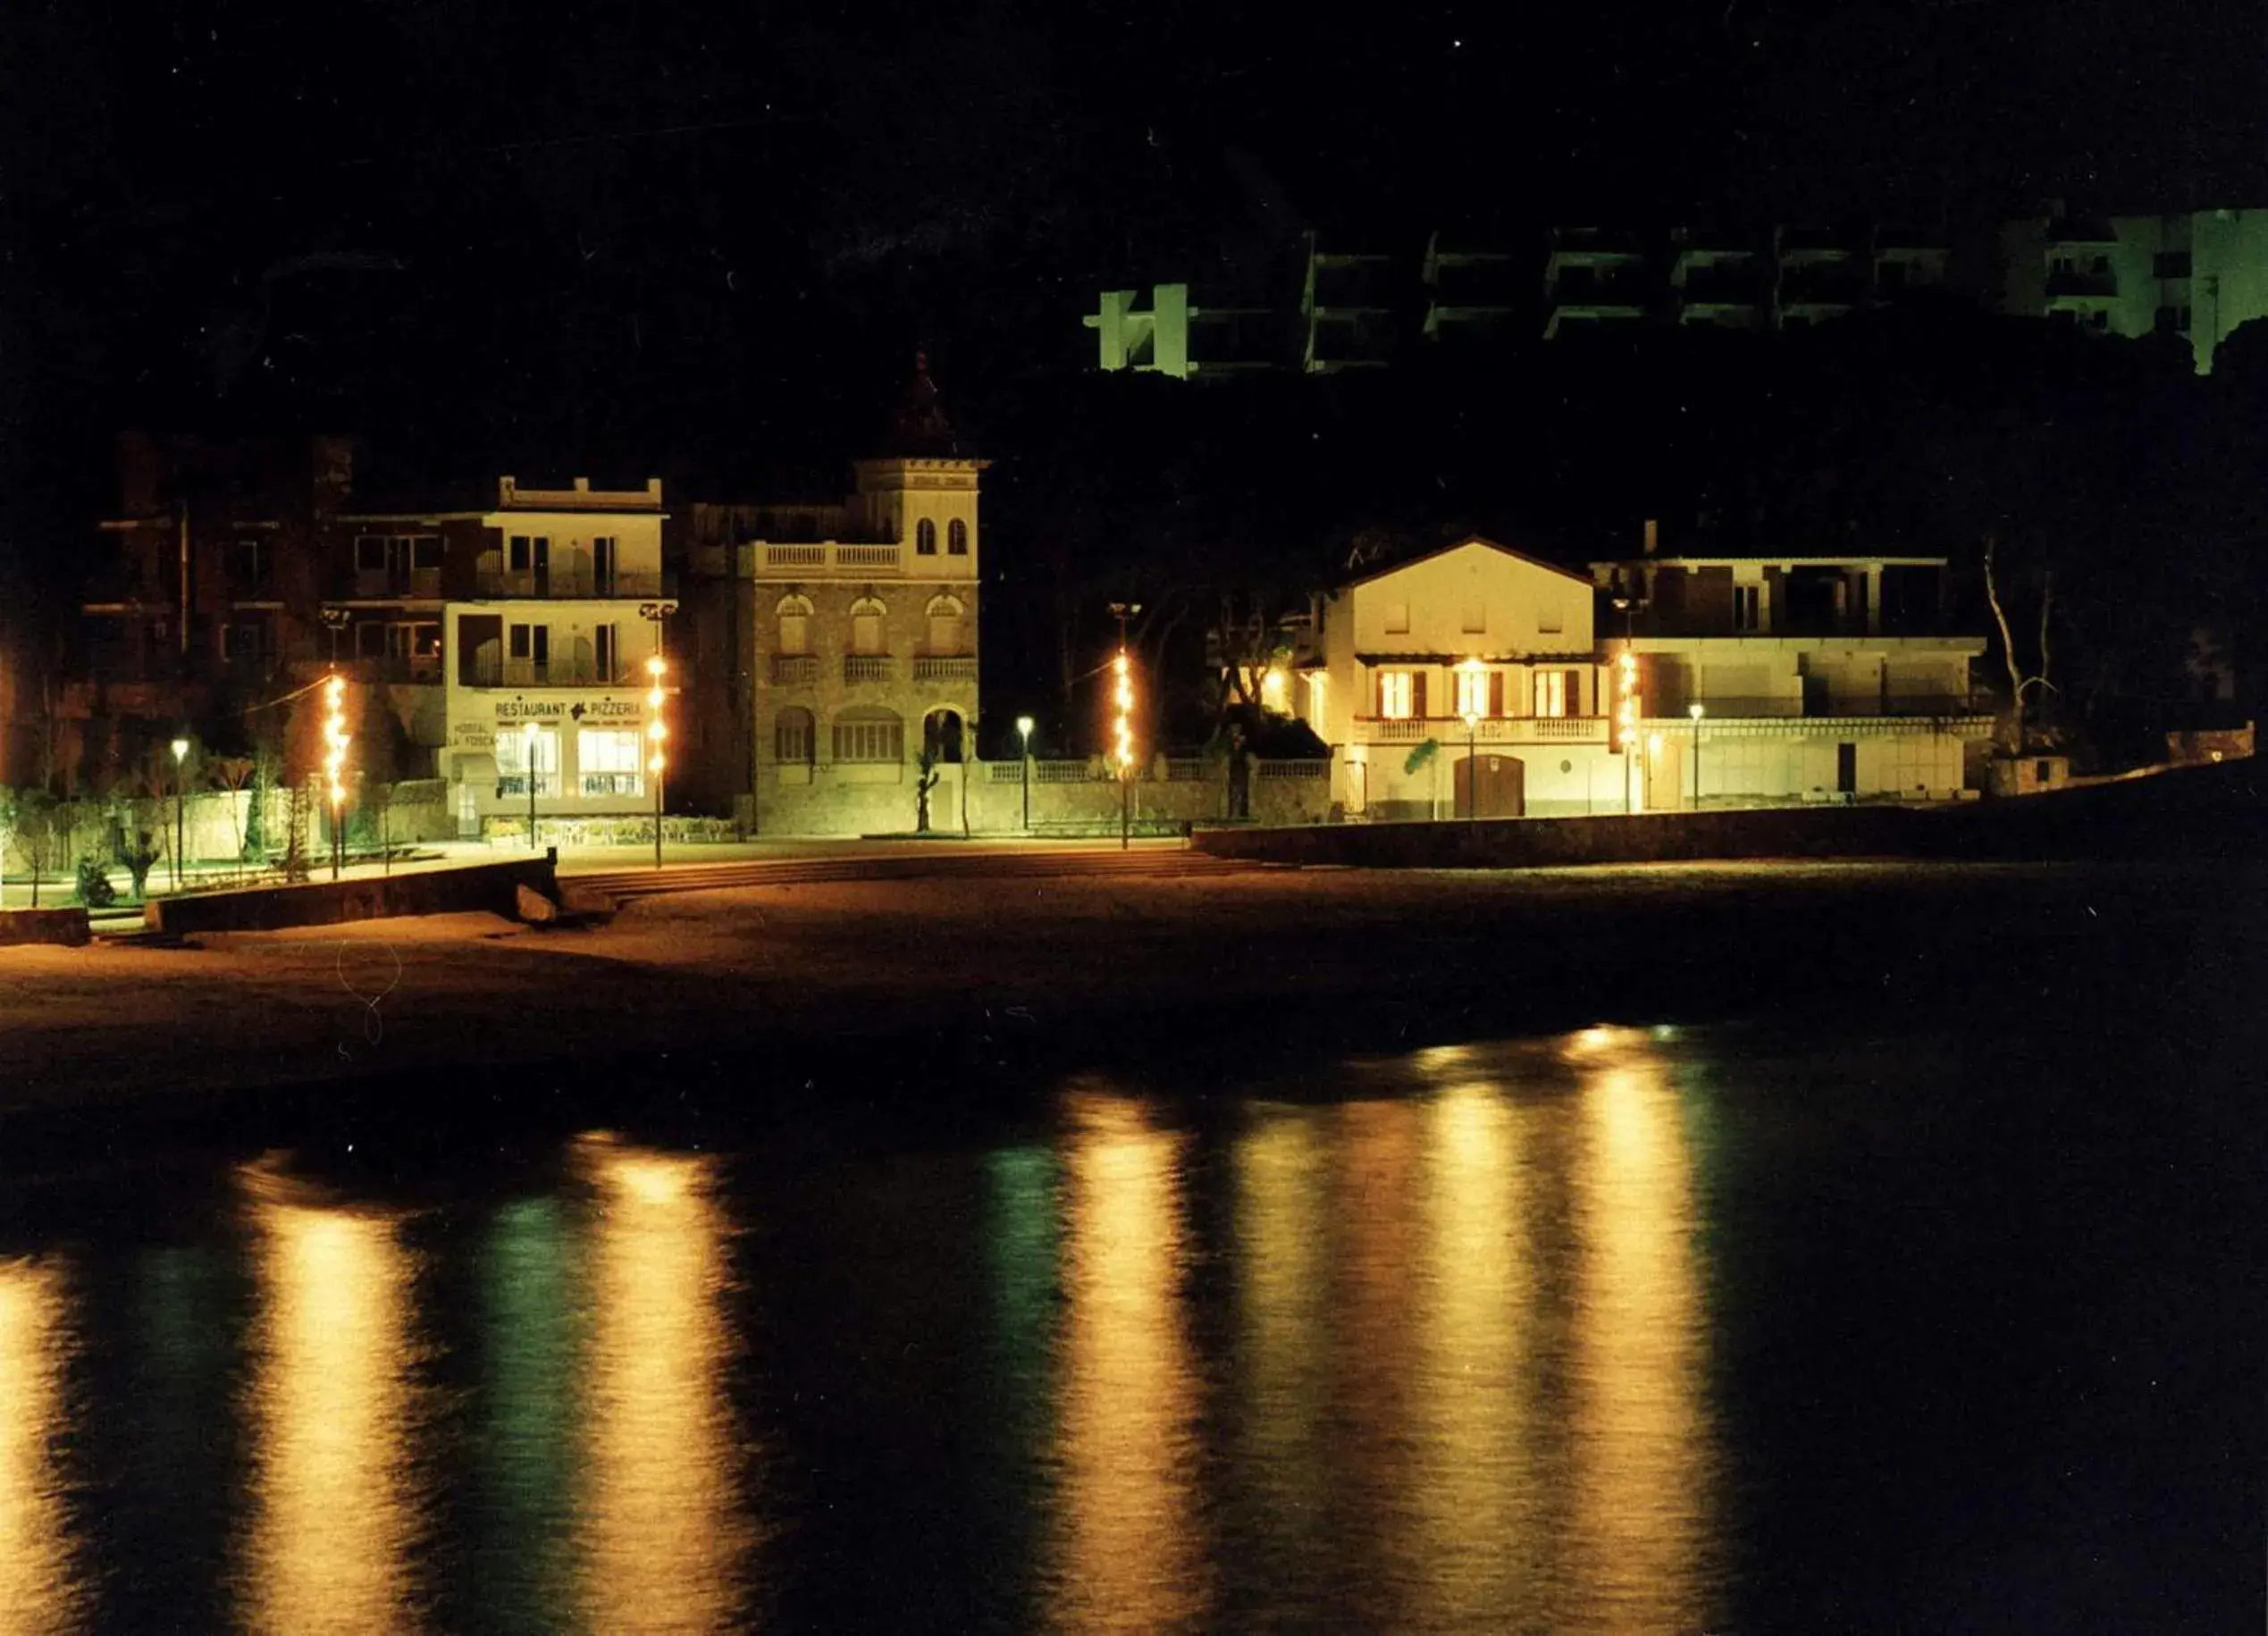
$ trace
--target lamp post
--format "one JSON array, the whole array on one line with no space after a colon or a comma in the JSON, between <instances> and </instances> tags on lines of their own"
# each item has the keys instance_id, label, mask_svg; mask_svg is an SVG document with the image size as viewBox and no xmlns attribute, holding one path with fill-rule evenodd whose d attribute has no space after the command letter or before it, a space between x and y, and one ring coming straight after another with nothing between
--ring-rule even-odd
<instances>
[{"instance_id":1,"label":"lamp post","mask_svg":"<svg viewBox=\"0 0 2268 1636\"><path fill-rule=\"evenodd\" d=\"M538 724L532 718L523 724L523 751L524 770L528 791L531 850L536 847L537 806L537 778L536 758L539 741Z\"/></svg>"},{"instance_id":2,"label":"lamp post","mask_svg":"<svg viewBox=\"0 0 2268 1636\"><path fill-rule=\"evenodd\" d=\"M1029 834L1031 826L1029 794L1031 765L1029 744L1035 720L1029 716L1020 716L1015 724L1021 739L1021 777L1022 827L1026 834Z\"/></svg>"},{"instance_id":3,"label":"lamp post","mask_svg":"<svg viewBox=\"0 0 2268 1636\"><path fill-rule=\"evenodd\" d=\"M657 652L645 661L651 684L647 698L649 717L646 733L649 747L647 770L651 782L654 805L654 864L658 870L662 867L663 824L663 775L666 765L664 744L667 735L667 725L663 716L666 696L664 684L668 662Z\"/></svg>"},{"instance_id":4,"label":"lamp post","mask_svg":"<svg viewBox=\"0 0 2268 1636\"><path fill-rule=\"evenodd\" d=\"M184 762L190 743L186 737L175 737L170 744L175 768L174 790L176 818L172 874L175 891L179 891L182 885L181 854L185 832L182 781Z\"/></svg>"},{"instance_id":5,"label":"lamp post","mask_svg":"<svg viewBox=\"0 0 2268 1636\"><path fill-rule=\"evenodd\" d=\"M653 650L646 664L649 675L647 742L647 772L653 785L655 868L662 868L662 835L664 807L665 742L668 731L663 714L666 702L666 621L678 611L678 603L671 599L641 604L640 616L654 625Z\"/></svg>"},{"instance_id":6,"label":"lamp post","mask_svg":"<svg viewBox=\"0 0 2268 1636\"><path fill-rule=\"evenodd\" d=\"M1705 710L1702 703L1696 701L1689 705L1689 715L1693 725L1693 787L1691 804L1693 810L1698 812L1701 798L1701 730Z\"/></svg>"},{"instance_id":7,"label":"lamp post","mask_svg":"<svg viewBox=\"0 0 2268 1636\"><path fill-rule=\"evenodd\" d=\"M332 879L340 878L343 860L343 810L346 751L351 741L345 729L345 679L334 670L324 679L323 689L325 709L323 734L326 747L324 764L332 820Z\"/></svg>"}]
</instances>

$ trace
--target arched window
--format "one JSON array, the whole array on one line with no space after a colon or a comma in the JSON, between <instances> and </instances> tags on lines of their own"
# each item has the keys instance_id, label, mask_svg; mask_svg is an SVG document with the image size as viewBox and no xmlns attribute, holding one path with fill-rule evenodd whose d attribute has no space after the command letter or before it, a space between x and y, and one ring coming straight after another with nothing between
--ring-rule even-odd
<instances>
[{"instance_id":1,"label":"arched window","mask_svg":"<svg viewBox=\"0 0 2268 1636\"><path fill-rule=\"evenodd\" d=\"M919 521L917 527L917 554L923 556L935 556L937 552L937 532L934 521L925 518Z\"/></svg>"},{"instance_id":2,"label":"arched window","mask_svg":"<svg viewBox=\"0 0 2268 1636\"><path fill-rule=\"evenodd\" d=\"M969 554L969 533L965 520L954 519L949 523L948 536L948 553L954 556L965 556Z\"/></svg>"},{"instance_id":3,"label":"arched window","mask_svg":"<svg viewBox=\"0 0 2268 1636\"><path fill-rule=\"evenodd\" d=\"M801 655L810 652L810 619L814 608L809 600L799 595L791 594L781 599L777 607L778 624L778 652L785 655Z\"/></svg>"},{"instance_id":4,"label":"arched window","mask_svg":"<svg viewBox=\"0 0 2268 1636\"><path fill-rule=\"evenodd\" d=\"M903 761L903 723L897 713L876 707L856 707L842 710L834 719L832 729L833 759L839 763L896 763Z\"/></svg>"},{"instance_id":5,"label":"arched window","mask_svg":"<svg viewBox=\"0 0 2268 1636\"><path fill-rule=\"evenodd\" d=\"M928 654L937 657L963 657L969 652L963 606L957 598L941 594L931 600L926 608Z\"/></svg>"},{"instance_id":6,"label":"arched window","mask_svg":"<svg viewBox=\"0 0 2268 1636\"><path fill-rule=\"evenodd\" d=\"M781 764L808 766L816 759L815 717L811 710L802 707L789 707L780 710L776 718L776 760Z\"/></svg>"},{"instance_id":7,"label":"arched window","mask_svg":"<svg viewBox=\"0 0 2268 1636\"><path fill-rule=\"evenodd\" d=\"M887 652L884 633L885 605L878 600L869 597L856 600L852 606L852 653L864 655L878 655Z\"/></svg>"}]
</instances>

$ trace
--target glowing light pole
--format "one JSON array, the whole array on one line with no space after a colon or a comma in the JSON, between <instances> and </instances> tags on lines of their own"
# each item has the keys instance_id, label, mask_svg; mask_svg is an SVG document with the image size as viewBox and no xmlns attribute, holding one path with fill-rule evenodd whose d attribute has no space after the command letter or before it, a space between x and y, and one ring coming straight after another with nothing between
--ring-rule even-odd
<instances>
[{"instance_id":1,"label":"glowing light pole","mask_svg":"<svg viewBox=\"0 0 2268 1636\"><path fill-rule=\"evenodd\" d=\"M1121 625L1121 642L1112 666L1114 676L1115 735L1114 756L1121 788L1121 851L1130 848L1130 808L1133 767L1132 712L1135 701L1130 659L1126 650L1126 626L1129 617L1141 612L1139 604L1113 603L1110 608Z\"/></svg>"},{"instance_id":2,"label":"glowing light pole","mask_svg":"<svg viewBox=\"0 0 2268 1636\"><path fill-rule=\"evenodd\" d=\"M663 793L663 776L666 765L664 748L668 730L663 713L666 701L665 682L668 663L658 652L645 661L651 684L647 697L649 717L646 733L649 747L647 771L652 785L654 807L654 861L657 870L662 867Z\"/></svg>"},{"instance_id":3,"label":"glowing light pole","mask_svg":"<svg viewBox=\"0 0 2268 1636\"><path fill-rule=\"evenodd\" d=\"M351 740L345 728L345 679L334 670L323 683L324 707L323 736L325 745L324 768L332 818L332 879L340 878L343 859L343 804L346 793L344 784L346 753Z\"/></svg>"},{"instance_id":4,"label":"glowing light pole","mask_svg":"<svg viewBox=\"0 0 2268 1636\"><path fill-rule=\"evenodd\" d=\"M1617 732L1625 767L1625 811L1636 811L1638 804L1635 782L1635 761L1641 711L1639 673L1635 654L1626 643L1618 659L1617 692Z\"/></svg>"},{"instance_id":5,"label":"glowing light pole","mask_svg":"<svg viewBox=\"0 0 2268 1636\"><path fill-rule=\"evenodd\" d=\"M523 724L523 750L524 769L528 790L531 850L536 847L537 811L537 780L536 759L539 734L538 724L531 717Z\"/></svg>"},{"instance_id":6,"label":"glowing light pole","mask_svg":"<svg viewBox=\"0 0 2268 1636\"><path fill-rule=\"evenodd\" d=\"M1693 725L1693 789L1691 804L1693 810L1698 810L1701 798L1701 724L1705 712L1703 703L1696 701L1689 705L1689 715Z\"/></svg>"},{"instance_id":7,"label":"glowing light pole","mask_svg":"<svg viewBox=\"0 0 2268 1636\"><path fill-rule=\"evenodd\" d=\"M1029 795L1031 765L1029 744L1035 720L1028 715L1017 717L1016 726L1021 739L1022 827L1028 835L1031 827Z\"/></svg>"},{"instance_id":8,"label":"glowing light pole","mask_svg":"<svg viewBox=\"0 0 2268 1636\"><path fill-rule=\"evenodd\" d=\"M175 890L180 891L183 880L181 860L185 826L184 820L182 779L185 759L190 746L187 737L175 737L170 744L175 768L175 798L176 819L172 875Z\"/></svg>"}]
</instances>

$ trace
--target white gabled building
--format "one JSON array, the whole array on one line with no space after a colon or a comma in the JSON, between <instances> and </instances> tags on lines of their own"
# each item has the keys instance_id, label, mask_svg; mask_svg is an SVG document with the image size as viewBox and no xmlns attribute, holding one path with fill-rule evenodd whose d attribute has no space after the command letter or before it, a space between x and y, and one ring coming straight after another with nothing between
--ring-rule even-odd
<instances>
[{"instance_id":1,"label":"white gabled building","mask_svg":"<svg viewBox=\"0 0 2268 1636\"><path fill-rule=\"evenodd\" d=\"M1593 589L1589 580L1477 536L1350 583L1321 602L1297 662L1301 685L1296 710L1334 751L1333 801L1352 818L1415 818L1466 813L1475 763L1480 817L1565 816L1625 810L1623 761L1611 744L1609 709L1593 636Z\"/></svg>"},{"instance_id":2,"label":"white gabled building","mask_svg":"<svg viewBox=\"0 0 2268 1636\"><path fill-rule=\"evenodd\" d=\"M666 587L662 564L663 495L659 478L637 491L595 491L581 477L565 490L533 490L502 477L497 508L480 517L484 546L475 566L471 598L445 604L447 742L440 772L450 784L461 834L478 834L488 818L525 819L532 776L537 818L584 818L651 813L653 803L642 737L646 717L647 659L658 650Z\"/></svg>"}]
</instances>

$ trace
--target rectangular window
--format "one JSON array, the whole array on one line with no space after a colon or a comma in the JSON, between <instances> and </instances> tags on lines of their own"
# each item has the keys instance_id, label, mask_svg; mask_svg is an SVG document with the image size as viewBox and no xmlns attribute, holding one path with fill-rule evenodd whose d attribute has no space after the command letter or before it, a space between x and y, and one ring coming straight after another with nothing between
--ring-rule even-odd
<instances>
[{"instance_id":1,"label":"rectangular window","mask_svg":"<svg viewBox=\"0 0 2268 1636\"><path fill-rule=\"evenodd\" d=\"M581 792L585 796L637 796L643 793L643 740L638 729L580 729L577 739L577 757Z\"/></svg>"},{"instance_id":2,"label":"rectangular window","mask_svg":"<svg viewBox=\"0 0 2268 1636\"><path fill-rule=\"evenodd\" d=\"M385 569L388 541L384 536L358 536L356 541L356 568L359 573L381 573Z\"/></svg>"},{"instance_id":3,"label":"rectangular window","mask_svg":"<svg viewBox=\"0 0 2268 1636\"><path fill-rule=\"evenodd\" d=\"M536 625L532 628L532 660L539 674L548 666L549 630L548 625Z\"/></svg>"},{"instance_id":4,"label":"rectangular window","mask_svg":"<svg viewBox=\"0 0 2268 1636\"><path fill-rule=\"evenodd\" d=\"M355 652L357 658L373 659L382 657L385 650L386 626L375 621L365 621L355 625Z\"/></svg>"},{"instance_id":5,"label":"rectangular window","mask_svg":"<svg viewBox=\"0 0 2268 1636\"><path fill-rule=\"evenodd\" d=\"M1540 717L1562 717L1568 714L1568 693L1567 682L1570 673L1563 670L1553 669L1535 671L1533 677L1533 715Z\"/></svg>"},{"instance_id":6,"label":"rectangular window","mask_svg":"<svg viewBox=\"0 0 2268 1636\"><path fill-rule=\"evenodd\" d=\"M414 633L416 627L407 623L395 623L385 627L387 653L390 658L407 660L414 650Z\"/></svg>"},{"instance_id":7,"label":"rectangular window","mask_svg":"<svg viewBox=\"0 0 2268 1636\"><path fill-rule=\"evenodd\" d=\"M441 625L438 621L416 623L411 625L412 639L411 654L414 659L439 660L441 650Z\"/></svg>"},{"instance_id":8,"label":"rectangular window","mask_svg":"<svg viewBox=\"0 0 2268 1636\"><path fill-rule=\"evenodd\" d=\"M514 624L508 629L508 657L514 659L525 660L531 657L531 634L533 627L525 624Z\"/></svg>"},{"instance_id":9,"label":"rectangular window","mask_svg":"<svg viewBox=\"0 0 2268 1636\"><path fill-rule=\"evenodd\" d=\"M1562 607L1555 599L1539 604L1537 628L1540 633L1559 633L1563 629L1564 617Z\"/></svg>"},{"instance_id":10,"label":"rectangular window","mask_svg":"<svg viewBox=\"0 0 2268 1636\"><path fill-rule=\"evenodd\" d=\"M852 652L861 655L879 655L886 651L883 640L882 619L880 614L861 612L853 614Z\"/></svg>"},{"instance_id":11,"label":"rectangular window","mask_svg":"<svg viewBox=\"0 0 2268 1636\"><path fill-rule=\"evenodd\" d=\"M900 720L839 720L833 726L833 758L839 762L899 762L903 760L903 727Z\"/></svg>"},{"instance_id":12,"label":"rectangular window","mask_svg":"<svg viewBox=\"0 0 2268 1636\"><path fill-rule=\"evenodd\" d=\"M776 722L776 759L780 762L797 765L809 765L813 756L813 722L809 711L796 709L782 711Z\"/></svg>"},{"instance_id":13,"label":"rectangular window","mask_svg":"<svg viewBox=\"0 0 2268 1636\"><path fill-rule=\"evenodd\" d=\"M618 679L617 663L619 652L617 625L609 623L597 625L594 630L594 655L598 679L603 682L611 682Z\"/></svg>"},{"instance_id":14,"label":"rectangular window","mask_svg":"<svg viewBox=\"0 0 2268 1636\"><path fill-rule=\"evenodd\" d=\"M499 722L494 741L499 776L498 795L525 797L529 793L527 754L532 740L522 724ZM559 731L556 728L539 727L533 735L533 762L537 796L556 796L559 793Z\"/></svg>"},{"instance_id":15,"label":"rectangular window","mask_svg":"<svg viewBox=\"0 0 2268 1636\"><path fill-rule=\"evenodd\" d=\"M530 537L515 535L509 538L507 566L510 572L526 572L530 566Z\"/></svg>"},{"instance_id":16,"label":"rectangular window","mask_svg":"<svg viewBox=\"0 0 2268 1636\"><path fill-rule=\"evenodd\" d=\"M1462 610L1460 629L1463 633L1481 633L1486 631L1486 617L1484 606L1479 604L1466 605Z\"/></svg>"},{"instance_id":17,"label":"rectangular window","mask_svg":"<svg viewBox=\"0 0 2268 1636\"><path fill-rule=\"evenodd\" d=\"M1407 719L1412 717L1414 707L1413 674L1407 670L1382 671L1380 675L1380 716L1389 719Z\"/></svg>"},{"instance_id":18,"label":"rectangular window","mask_svg":"<svg viewBox=\"0 0 2268 1636\"><path fill-rule=\"evenodd\" d=\"M1384 629L1389 633L1407 633L1410 628L1409 605L1406 602L1387 604L1384 619Z\"/></svg>"},{"instance_id":19,"label":"rectangular window","mask_svg":"<svg viewBox=\"0 0 2268 1636\"><path fill-rule=\"evenodd\" d=\"M436 570L441 566L441 543L440 537L435 535L415 536L412 541L412 566L417 570Z\"/></svg>"},{"instance_id":20,"label":"rectangular window","mask_svg":"<svg viewBox=\"0 0 2268 1636\"><path fill-rule=\"evenodd\" d=\"M2191 277L2191 254L2187 251L2160 251L2154 256L2153 277L2160 280L2186 279Z\"/></svg>"},{"instance_id":21,"label":"rectangular window","mask_svg":"<svg viewBox=\"0 0 2268 1636\"><path fill-rule=\"evenodd\" d=\"M2186 305L2166 305L2157 308L2155 314L2155 329L2161 332L2174 333L2187 333L2191 326L2191 307Z\"/></svg>"},{"instance_id":22,"label":"rectangular window","mask_svg":"<svg viewBox=\"0 0 2268 1636\"><path fill-rule=\"evenodd\" d=\"M1460 668L1455 672L1456 684L1457 713L1459 717L1490 715L1491 674L1484 670L1477 671Z\"/></svg>"},{"instance_id":23,"label":"rectangular window","mask_svg":"<svg viewBox=\"0 0 2268 1636\"><path fill-rule=\"evenodd\" d=\"M1734 628L1739 632L1753 632L1759 629L1760 601L1760 585L1735 585L1733 590Z\"/></svg>"},{"instance_id":24,"label":"rectangular window","mask_svg":"<svg viewBox=\"0 0 2268 1636\"><path fill-rule=\"evenodd\" d=\"M265 578L268 557L267 542L258 538L239 538L235 546L237 576L241 584L256 585Z\"/></svg>"},{"instance_id":25,"label":"rectangular window","mask_svg":"<svg viewBox=\"0 0 2268 1636\"><path fill-rule=\"evenodd\" d=\"M595 535L592 542L594 588L599 594L613 594L617 582L617 537Z\"/></svg>"}]
</instances>

